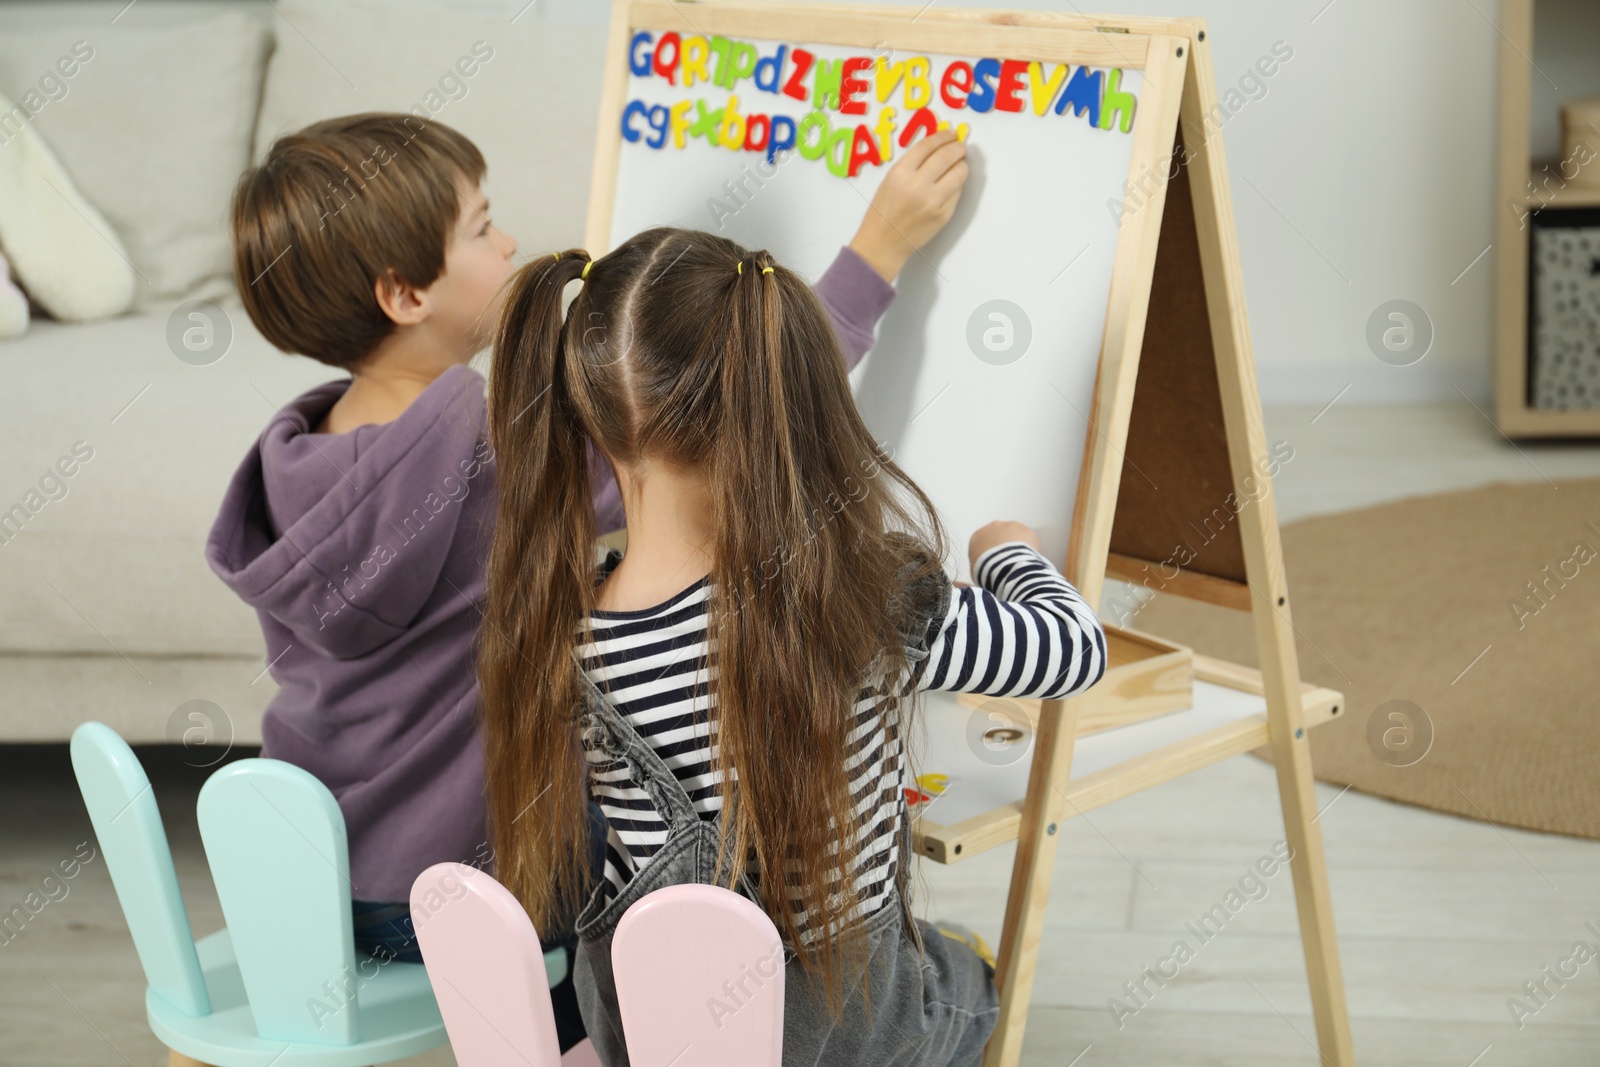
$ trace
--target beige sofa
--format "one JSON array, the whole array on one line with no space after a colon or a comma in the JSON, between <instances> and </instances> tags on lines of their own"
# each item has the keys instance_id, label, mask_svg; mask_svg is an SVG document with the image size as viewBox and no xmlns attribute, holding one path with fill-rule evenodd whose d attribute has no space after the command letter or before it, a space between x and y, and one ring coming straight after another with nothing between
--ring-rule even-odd
<instances>
[{"instance_id":1,"label":"beige sofa","mask_svg":"<svg viewBox=\"0 0 1600 1067\"><path fill-rule=\"evenodd\" d=\"M277 4L145 0L126 10L117 2L0 4L0 89L17 98L72 41L88 40L96 52L63 96L48 102L32 119L85 194L116 228L142 278L137 307L121 318L78 326L36 320L27 336L0 344L0 516L0 597L0 741L61 741L82 721L98 718L134 741L195 740L196 730L218 741L258 742L260 713L273 692L256 618L209 570L202 551L218 502L236 464L280 404L338 371L275 351L254 331L227 282L225 205L233 177L275 134L335 113L422 108L473 137L488 158L492 215L529 252L580 245L608 4L540 1L521 13L506 3L283 0ZM469 78L451 71L479 41L494 52ZM208 362L226 332L232 336L222 357ZM215 297L215 310L183 302Z\"/></svg>"}]
</instances>

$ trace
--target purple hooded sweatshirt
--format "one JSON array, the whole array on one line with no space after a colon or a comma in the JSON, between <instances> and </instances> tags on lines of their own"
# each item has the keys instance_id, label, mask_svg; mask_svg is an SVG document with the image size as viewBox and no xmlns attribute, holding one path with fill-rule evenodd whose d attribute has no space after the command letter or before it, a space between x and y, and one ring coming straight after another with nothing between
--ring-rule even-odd
<instances>
[{"instance_id":1,"label":"purple hooded sweatshirt","mask_svg":"<svg viewBox=\"0 0 1600 1067\"><path fill-rule=\"evenodd\" d=\"M485 572L494 519L496 469L488 438L484 378L465 364L444 371L396 420L335 435L308 432L348 387L348 378L317 385L281 409L232 477L208 540L206 558L221 579L259 613L270 673L280 688L262 716L263 756L298 764L326 784L337 798L347 825L352 896L365 901L407 901L414 878L430 865L446 861L483 864L489 854L484 769L479 733L475 638L485 596ZM851 250L845 247L815 286L852 368L862 358L896 290ZM605 462L594 503L601 532L624 526L621 500Z\"/></svg>"}]
</instances>

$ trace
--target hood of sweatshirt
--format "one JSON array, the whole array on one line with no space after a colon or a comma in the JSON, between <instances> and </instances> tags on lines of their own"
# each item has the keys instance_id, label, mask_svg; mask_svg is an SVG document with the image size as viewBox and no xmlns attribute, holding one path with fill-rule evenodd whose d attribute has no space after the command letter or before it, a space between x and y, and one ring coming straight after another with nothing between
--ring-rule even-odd
<instances>
[{"instance_id":1,"label":"hood of sweatshirt","mask_svg":"<svg viewBox=\"0 0 1600 1067\"><path fill-rule=\"evenodd\" d=\"M392 423L360 427L343 434L311 434L310 430L349 387L349 380L331 381L307 391L279 411L235 471L208 539L205 556L215 573L247 603L286 628L295 640L333 659L359 658L404 633L434 592L463 522L480 522L485 510L461 506L470 492L493 492L492 459L486 435L485 382L475 370L462 364L445 371ZM469 530L472 544L483 531Z\"/></svg>"}]
</instances>

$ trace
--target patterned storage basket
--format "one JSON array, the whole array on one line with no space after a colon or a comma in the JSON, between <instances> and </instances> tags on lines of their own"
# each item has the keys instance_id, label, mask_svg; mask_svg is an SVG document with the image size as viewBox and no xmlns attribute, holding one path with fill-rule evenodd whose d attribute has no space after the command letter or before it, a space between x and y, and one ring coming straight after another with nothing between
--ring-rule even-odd
<instances>
[{"instance_id":1,"label":"patterned storage basket","mask_svg":"<svg viewBox=\"0 0 1600 1067\"><path fill-rule=\"evenodd\" d=\"M1544 210L1532 215L1529 306L1529 407L1552 410L1600 408L1600 209Z\"/></svg>"}]
</instances>

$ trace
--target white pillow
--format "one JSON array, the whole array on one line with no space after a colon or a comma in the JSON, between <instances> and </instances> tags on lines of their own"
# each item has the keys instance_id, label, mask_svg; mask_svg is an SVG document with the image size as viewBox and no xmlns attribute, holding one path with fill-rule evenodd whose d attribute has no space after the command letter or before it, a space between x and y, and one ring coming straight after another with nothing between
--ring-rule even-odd
<instances>
[{"instance_id":1,"label":"white pillow","mask_svg":"<svg viewBox=\"0 0 1600 1067\"><path fill-rule=\"evenodd\" d=\"M604 21L554 20L543 13L546 2L464 11L459 4L388 3L377 0L279 0L278 43L268 68L256 143L258 162L276 137L327 117L366 111L411 111L414 107L471 138L486 157L492 218L528 254L582 245L606 38Z\"/></svg>"},{"instance_id":2,"label":"white pillow","mask_svg":"<svg viewBox=\"0 0 1600 1067\"><path fill-rule=\"evenodd\" d=\"M0 92L28 106L31 122L81 190L121 235L138 274L135 299L141 307L198 291L216 291L231 272L227 207L235 181L247 163L270 35L262 19L244 12L228 12L175 25L152 28L113 26L100 22L5 32L0 38Z\"/></svg>"},{"instance_id":3,"label":"white pillow","mask_svg":"<svg viewBox=\"0 0 1600 1067\"><path fill-rule=\"evenodd\" d=\"M17 106L0 94L0 137L9 137L0 150L0 249L0 276L8 255L30 297L61 321L85 321L118 315L129 307L135 288L135 271L114 229L85 198L26 119L31 104ZM22 302L22 325L26 326L28 306Z\"/></svg>"}]
</instances>

